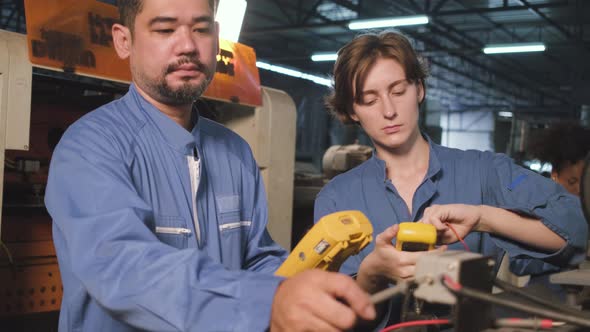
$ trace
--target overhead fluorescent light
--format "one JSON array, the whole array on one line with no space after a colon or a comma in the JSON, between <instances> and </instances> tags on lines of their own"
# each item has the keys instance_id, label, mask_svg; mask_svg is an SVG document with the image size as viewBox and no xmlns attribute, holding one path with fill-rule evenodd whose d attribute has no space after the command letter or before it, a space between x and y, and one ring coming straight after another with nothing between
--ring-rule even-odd
<instances>
[{"instance_id":1,"label":"overhead fluorescent light","mask_svg":"<svg viewBox=\"0 0 590 332\"><path fill-rule=\"evenodd\" d=\"M332 80L322 77L301 72L300 71L284 67L270 64L265 62L257 61L256 66L261 69L272 71L278 73L289 76L302 79L309 80L317 84L330 87L332 84Z\"/></svg>"},{"instance_id":2,"label":"overhead fluorescent light","mask_svg":"<svg viewBox=\"0 0 590 332\"><path fill-rule=\"evenodd\" d=\"M498 114L500 117L509 118L513 117L513 113L508 111L500 111Z\"/></svg>"},{"instance_id":3,"label":"overhead fluorescent light","mask_svg":"<svg viewBox=\"0 0 590 332\"><path fill-rule=\"evenodd\" d=\"M352 30L369 29L389 27L404 26L413 25L428 24L429 20L428 16L418 15L419 16L414 16L398 17L379 19L359 20L353 21L349 23L348 28Z\"/></svg>"},{"instance_id":4,"label":"overhead fluorescent light","mask_svg":"<svg viewBox=\"0 0 590 332\"><path fill-rule=\"evenodd\" d=\"M488 45L482 50L486 54L511 53L526 52L536 52L545 51L546 47L543 43L521 43L519 44L502 44Z\"/></svg>"},{"instance_id":5,"label":"overhead fluorescent light","mask_svg":"<svg viewBox=\"0 0 590 332\"><path fill-rule=\"evenodd\" d=\"M234 42L238 42L243 20L247 5L246 0L220 0L215 18L218 23L219 21L220 31L220 38Z\"/></svg>"},{"instance_id":6,"label":"overhead fluorescent light","mask_svg":"<svg viewBox=\"0 0 590 332\"><path fill-rule=\"evenodd\" d=\"M337 53L316 53L311 56L312 61L316 62L325 61L335 61L337 58Z\"/></svg>"}]
</instances>

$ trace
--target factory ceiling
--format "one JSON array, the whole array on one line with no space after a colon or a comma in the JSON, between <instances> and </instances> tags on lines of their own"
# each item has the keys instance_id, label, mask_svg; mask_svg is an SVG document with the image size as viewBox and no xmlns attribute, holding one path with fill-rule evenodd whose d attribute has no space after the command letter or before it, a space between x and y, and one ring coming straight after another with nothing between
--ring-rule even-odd
<instances>
[{"instance_id":1,"label":"factory ceiling","mask_svg":"<svg viewBox=\"0 0 590 332\"><path fill-rule=\"evenodd\" d=\"M429 65L431 74L428 83L429 100L434 100L450 111L484 110L501 111L507 110L524 114L539 114L557 116L578 116L580 111L590 109L590 1L584 0L270 0L249 0L239 42L255 48L259 60L321 76L329 76L333 62L313 62L309 57L316 52L334 52L360 32L348 29L350 20L398 16L427 15L431 21L426 25L397 28L412 40ZM1 0L0 28L25 33L23 6L22 0ZM543 42L547 47L546 52L486 55L482 51L483 45L512 43Z\"/></svg>"}]
</instances>

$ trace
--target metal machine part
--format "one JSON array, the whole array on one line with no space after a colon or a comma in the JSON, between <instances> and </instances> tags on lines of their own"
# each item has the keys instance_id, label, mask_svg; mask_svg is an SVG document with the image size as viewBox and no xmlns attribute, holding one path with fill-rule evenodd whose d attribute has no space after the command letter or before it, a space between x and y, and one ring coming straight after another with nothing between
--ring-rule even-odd
<instances>
[{"instance_id":1,"label":"metal machine part","mask_svg":"<svg viewBox=\"0 0 590 332\"><path fill-rule=\"evenodd\" d=\"M217 103L218 121L234 131L247 141L251 148L260 170L265 185L266 195L268 202L268 221L267 228L274 241L278 243L285 248L291 248L294 175L296 130L296 108L292 99L286 92L266 87L261 87L262 101L262 106L254 108L248 106L228 103Z\"/></svg>"},{"instance_id":2,"label":"metal machine part","mask_svg":"<svg viewBox=\"0 0 590 332\"><path fill-rule=\"evenodd\" d=\"M453 313L454 331L480 331L492 326L492 312L490 303L467 297L458 297L450 292L443 282L443 277L447 276L464 286L484 292L491 293L493 281L493 273L494 261L489 258L476 253L449 250L444 252L432 252L424 255L417 261L415 279L418 283L418 288L413 292L416 298L432 303L438 303L454 305Z\"/></svg>"},{"instance_id":3,"label":"metal machine part","mask_svg":"<svg viewBox=\"0 0 590 332\"><path fill-rule=\"evenodd\" d=\"M317 268L330 271L338 271L341 265L350 255L357 254L371 242L373 230L372 226L367 218L362 212L354 210L336 212L323 217L314 226L303 238L297 245L282 265L277 270L276 275L289 277L308 269Z\"/></svg>"},{"instance_id":4,"label":"metal machine part","mask_svg":"<svg viewBox=\"0 0 590 332\"><path fill-rule=\"evenodd\" d=\"M533 294L526 296L523 290L510 290L508 296L497 296L490 294L493 277L492 271L494 264L492 260L475 253L459 251L449 251L445 252L432 252L421 256L417 262L415 280L407 281L401 280L394 286L371 296L373 303L378 303L397 295L412 296L419 300L434 303L448 304L452 314L449 320L455 332L472 332L476 331L497 332L537 331L541 328L550 328L554 331L567 332L586 331L590 321L585 311L567 310L558 304L544 305L544 299ZM508 319L497 311L498 307L516 310L515 315ZM424 317L428 312L415 313ZM529 313L525 316L520 316L524 313Z\"/></svg>"},{"instance_id":5,"label":"metal machine part","mask_svg":"<svg viewBox=\"0 0 590 332\"><path fill-rule=\"evenodd\" d=\"M457 300L455 295L450 292L444 285L442 279L445 275L462 284L483 291L491 291L493 276L492 272L494 265L494 261L477 253L449 250L442 252L433 252L423 255L417 262L416 267L415 280L419 283L418 287L414 293L415 297L432 303L455 304Z\"/></svg>"},{"instance_id":6,"label":"metal machine part","mask_svg":"<svg viewBox=\"0 0 590 332\"><path fill-rule=\"evenodd\" d=\"M368 146L356 144L350 145L334 145L327 149L322 160L322 166L324 175L329 179L337 175L353 168L359 165L371 157L373 149Z\"/></svg>"}]
</instances>

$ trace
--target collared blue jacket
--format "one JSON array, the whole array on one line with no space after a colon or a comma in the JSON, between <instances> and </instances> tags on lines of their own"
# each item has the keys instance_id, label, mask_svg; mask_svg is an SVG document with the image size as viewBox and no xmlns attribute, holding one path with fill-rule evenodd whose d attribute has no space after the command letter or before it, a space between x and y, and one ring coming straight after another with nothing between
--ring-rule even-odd
<instances>
[{"instance_id":1,"label":"collared blue jacket","mask_svg":"<svg viewBox=\"0 0 590 332\"><path fill-rule=\"evenodd\" d=\"M559 251L552 253L539 252L510 240L485 233L473 232L466 236L465 240L471 250L496 258L498 262L505 252L509 254L511 272L520 275L556 271L560 268L578 264L585 258L588 228L583 216L579 199L552 181L517 165L507 155L471 150L466 151L443 147L429 141L430 151L429 167L426 176L414 194L411 214L402 198L386 175L386 164L374 154L372 158L355 168L336 177L322 189L315 201L314 216L316 222L323 216L336 211L354 209L361 210L371 221L376 236L392 225L402 222L420 220L426 207L435 204L451 204L455 203L494 206L538 218L548 227L566 240L566 245ZM345 273L356 273L361 261L375 248L372 242L359 255L350 257L343 265L341 271ZM449 249L464 250L460 243L450 244Z\"/></svg>"},{"instance_id":2,"label":"collared blue jacket","mask_svg":"<svg viewBox=\"0 0 590 332\"><path fill-rule=\"evenodd\" d=\"M68 128L53 154L46 193L46 205L53 219L53 232L64 290L59 326L60 331L262 331L268 327L273 296L280 279L272 275L288 253L274 242L266 231L267 206L263 184L257 166L247 143L236 134L224 127L204 118L198 119L192 132L186 131L141 97L133 85L125 96L88 114ZM190 180L187 158L193 156L195 148L200 158L201 173L196 202L200 239L196 238Z\"/></svg>"}]
</instances>

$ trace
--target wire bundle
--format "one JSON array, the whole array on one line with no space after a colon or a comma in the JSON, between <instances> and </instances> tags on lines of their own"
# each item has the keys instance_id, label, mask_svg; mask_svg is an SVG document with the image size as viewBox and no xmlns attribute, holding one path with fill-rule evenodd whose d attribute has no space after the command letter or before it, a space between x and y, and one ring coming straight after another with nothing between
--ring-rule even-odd
<instances>
[{"instance_id":1,"label":"wire bundle","mask_svg":"<svg viewBox=\"0 0 590 332\"><path fill-rule=\"evenodd\" d=\"M504 318L495 320L495 327L525 328L542 329L549 329L569 323L578 326L590 328L590 314L572 308L557 304L526 292L519 288L498 279L494 280L494 284L505 291L519 296L536 304L526 304L496 297L490 294L461 285L460 283L445 275L442 281L444 286L459 297L468 297L528 313L542 318L532 318L528 319L518 318ZM423 280L415 280L410 282L406 281L399 281L396 286L391 287L375 294L371 297L372 303L377 304L391 298L396 295L401 294L405 295L412 286L427 281ZM439 325L449 325L453 322L448 319L432 319L428 320L419 320L403 322L389 326L379 332L388 332L407 327L416 326Z\"/></svg>"}]
</instances>

